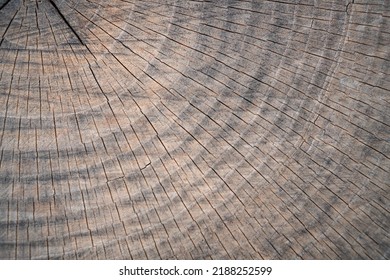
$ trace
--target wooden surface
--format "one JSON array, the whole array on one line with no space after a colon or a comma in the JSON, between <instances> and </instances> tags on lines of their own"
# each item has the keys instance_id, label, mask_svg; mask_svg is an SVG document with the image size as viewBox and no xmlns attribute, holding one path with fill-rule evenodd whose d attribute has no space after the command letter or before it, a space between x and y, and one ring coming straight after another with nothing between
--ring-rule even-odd
<instances>
[{"instance_id":1,"label":"wooden surface","mask_svg":"<svg viewBox=\"0 0 390 280\"><path fill-rule=\"evenodd\" d=\"M389 186L390 182L390 68L390 0L235 1L231 0L201 1L122 1L118 0L44 1L0 0L0 259L386 259L390 258Z\"/></svg>"}]
</instances>

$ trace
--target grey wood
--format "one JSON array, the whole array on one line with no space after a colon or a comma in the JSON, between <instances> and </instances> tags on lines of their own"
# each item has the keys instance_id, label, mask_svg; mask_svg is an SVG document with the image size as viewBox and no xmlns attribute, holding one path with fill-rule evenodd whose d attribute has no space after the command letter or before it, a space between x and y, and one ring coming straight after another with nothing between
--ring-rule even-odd
<instances>
[{"instance_id":1,"label":"grey wood","mask_svg":"<svg viewBox=\"0 0 390 280\"><path fill-rule=\"evenodd\" d=\"M0 0L0 259L388 259L390 255L389 236L390 130L389 89L390 2L386 0L237 1L233 0L203 1L118 1L64 1Z\"/></svg>"}]
</instances>

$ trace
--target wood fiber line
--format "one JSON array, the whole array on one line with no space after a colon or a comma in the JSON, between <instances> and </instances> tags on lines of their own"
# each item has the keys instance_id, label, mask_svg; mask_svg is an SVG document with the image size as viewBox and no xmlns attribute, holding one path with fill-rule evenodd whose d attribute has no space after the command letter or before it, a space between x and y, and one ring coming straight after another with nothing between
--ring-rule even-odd
<instances>
[{"instance_id":1,"label":"wood fiber line","mask_svg":"<svg viewBox=\"0 0 390 280\"><path fill-rule=\"evenodd\" d=\"M157 1L35 1L3 0L0 6L0 259L390 259L390 102L389 1L177 1L173 0Z\"/></svg>"}]
</instances>

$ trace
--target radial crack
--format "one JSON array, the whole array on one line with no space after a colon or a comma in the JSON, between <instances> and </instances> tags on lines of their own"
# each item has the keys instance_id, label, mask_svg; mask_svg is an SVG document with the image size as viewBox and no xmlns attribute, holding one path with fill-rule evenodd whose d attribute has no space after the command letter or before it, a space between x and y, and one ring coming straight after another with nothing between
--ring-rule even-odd
<instances>
[{"instance_id":1,"label":"radial crack","mask_svg":"<svg viewBox=\"0 0 390 280\"><path fill-rule=\"evenodd\" d=\"M72 32L77 38L81 44L85 46L85 44L81 38L65 17L58 7L54 1L50 0L49 1L55 9L60 16L70 29Z\"/></svg>"}]
</instances>

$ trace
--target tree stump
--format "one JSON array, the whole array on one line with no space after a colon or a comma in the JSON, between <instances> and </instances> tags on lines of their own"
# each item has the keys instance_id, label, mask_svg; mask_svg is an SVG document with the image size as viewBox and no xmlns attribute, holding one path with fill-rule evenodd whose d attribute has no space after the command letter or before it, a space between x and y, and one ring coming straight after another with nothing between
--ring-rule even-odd
<instances>
[{"instance_id":1,"label":"tree stump","mask_svg":"<svg viewBox=\"0 0 390 280\"><path fill-rule=\"evenodd\" d=\"M241 1L233 0L203 1L122 1L0 0L0 259L388 259L390 255L390 191L390 69L389 1L318 0L296 1Z\"/></svg>"}]
</instances>

